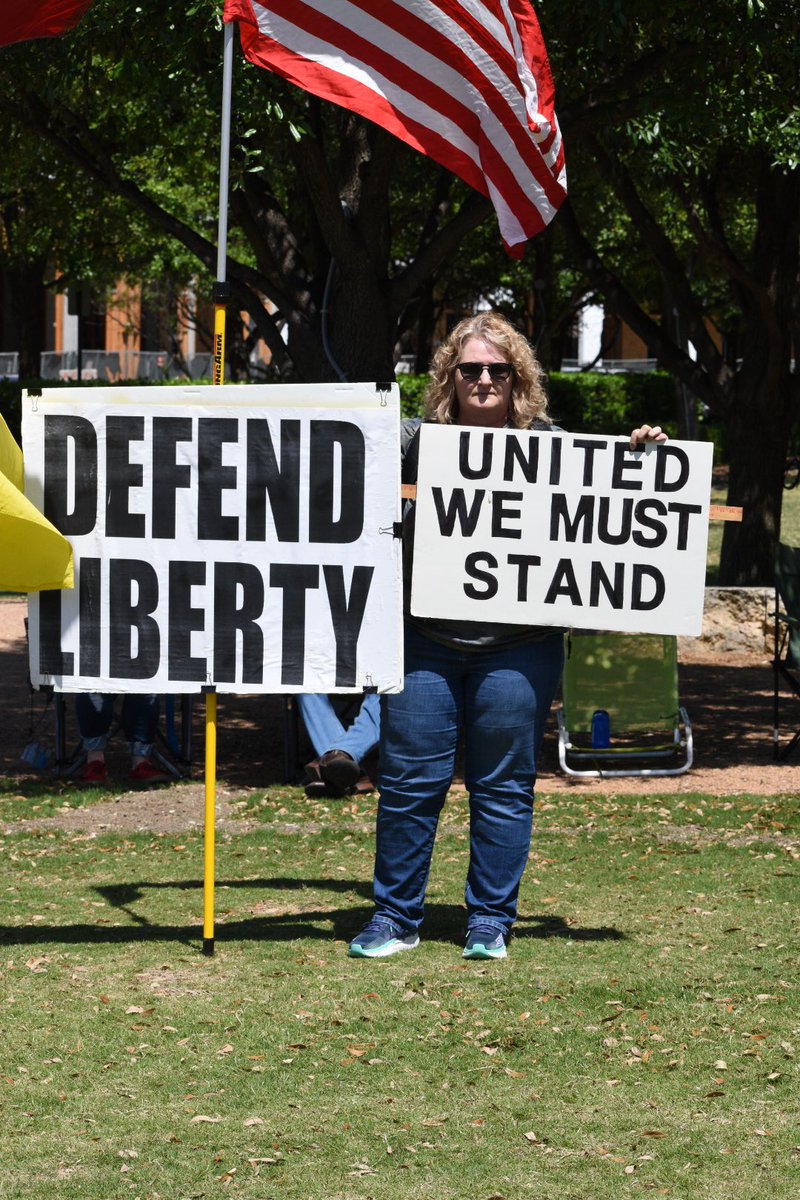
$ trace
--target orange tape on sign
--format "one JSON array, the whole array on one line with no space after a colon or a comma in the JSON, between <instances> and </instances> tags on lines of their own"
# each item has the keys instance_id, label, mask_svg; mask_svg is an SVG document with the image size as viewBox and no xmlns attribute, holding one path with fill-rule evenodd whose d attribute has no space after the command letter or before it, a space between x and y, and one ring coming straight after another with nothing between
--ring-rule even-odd
<instances>
[{"instance_id":1,"label":"orange tape on sign","mask_svg":"<svg viewBox=\"0 0 800 1200\"><path fill-rule=\"evenodd\" d=\"M719 505L713 504L709 506L709 520L724 521L742 522L743 516L743 508L736 506Z\"/></svg>"}]
</instances>

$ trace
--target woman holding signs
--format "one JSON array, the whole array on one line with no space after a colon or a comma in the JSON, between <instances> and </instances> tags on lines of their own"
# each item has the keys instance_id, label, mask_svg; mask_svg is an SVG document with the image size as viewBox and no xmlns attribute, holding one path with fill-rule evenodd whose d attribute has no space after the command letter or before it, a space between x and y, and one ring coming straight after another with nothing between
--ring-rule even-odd
<instances>
[{"instance_id":1,"label":"woman holding signs","mask_svg":"<svg viewBox=\"0 0 800 1200\"><path fill-rule=\"evenodd\" d=\"M537 752L563 666L563 631L554 628L425 619L411 616L406 602L405 681L402 693L383 696L374 887L375 915L349 945L350 957L382 958L418 945L427 880L439 816L454 773L459 735L463 729L466 744L465 781L470 801L470 857L466 884L467 930L464 958L503 958L516 914L517 895L530 847ZM460 322L435 353L425 399L426 421L482 427L550 430L543 371L526 339L502 315L483 313ZM406 422L403 431L403 482L416 483L418 423ZM404 524L405 590L409 596L414 506L410 506ZM633 431L630 444L667 439L659 427L643 426Z\"/></svg>"}]
</instances>

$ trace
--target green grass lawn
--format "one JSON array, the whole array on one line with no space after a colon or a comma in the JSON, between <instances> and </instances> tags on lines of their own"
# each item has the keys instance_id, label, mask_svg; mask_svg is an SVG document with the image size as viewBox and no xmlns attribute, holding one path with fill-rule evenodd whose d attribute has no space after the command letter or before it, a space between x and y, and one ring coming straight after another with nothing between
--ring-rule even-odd
<instances>
[{"instance_id":1,"label":"green grass lawn","mask_svg":"<svg viewBox=\"0 0 800 1200\"><path fill-rule=\"evenodd\" d=\"M255 1200L501 1200L610 1200L639 1195L731 1200L794 1196L800 1187L797 1054L800 1050L797 905L800 816L791 797L570 797L539 803L518 931L507 961L483 964L460 959L468 818L463 796L450 797L434 860L423 941L418 950L381 961L347 960L345 943L370 913L374 801L311 803L293 788L254 794L239 811L262 822L259 829L218 839L216 954L201 955L202 839L198 836L97 836L50 831L5 836L4 919L0 931L3 1145L0 1197L174 1200L228 1195ZM46 788L27 798L0 797L3 818L53 807Z\"/></svg>"}]
</instances>

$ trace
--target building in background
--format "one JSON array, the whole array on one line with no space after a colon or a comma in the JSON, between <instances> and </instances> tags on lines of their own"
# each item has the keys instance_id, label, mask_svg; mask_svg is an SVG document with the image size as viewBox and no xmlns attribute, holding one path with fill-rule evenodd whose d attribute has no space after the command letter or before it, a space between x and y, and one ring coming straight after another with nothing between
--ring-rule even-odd
<instances>
[{"instance_id":1,"label":"building in background","mask_svg":"<svg viewBox=\"0 0 800 1200\"><path fill-rule=\"evenodd\" d=\"M657 364L656 359L649 356L646 344L615 314L607 314L602 306L597 304L589 304L581 308L574 318L566 342L566 353L562 361L561 369L565 371L583 371L592 370L604 372L627 371L653 371Z\"/></svg>"},{"instance_id":2,"label":"building in background","mask_svg":"<svg viewBox=\"0 0 800 1200\"><path fill-rule=\"evenodd\" d=\"M38 285L38 303L27 316L38 325L36 343L44 348L32 358L38 361L38 375L42 380L123 381L155 381L210 378L212 371L213 307L211 300L198 299L192 290L165 285L158 295L121 281L107 300L100 299L87 288L67 288L63 293ZM20 369L20 313L15 301L19 283L0 269L0 378L18 378ZM272 356L260 341L251 357L254 376L265 374ZM246 314L242 314L242 332L247 331Z\"/></svg>"},{"instance_id":3,"label":"building in background","mask_svg":"<svg viewBox=\"0 0 800 1200\"><path fill-rule=\"evenodd\" d=\"M107 304L97 300L88 288L74 288L62 293L50 293L48 329L52 346L41 355L41 377L46 380L102 380L108 382L124 380L161 380L180 377L199 378L210 376L213 311L210 303L198 305L192 293L183 291L170 297L170 305L148 303L140 289L120 281Z\"/></svg>"}]
</instances>

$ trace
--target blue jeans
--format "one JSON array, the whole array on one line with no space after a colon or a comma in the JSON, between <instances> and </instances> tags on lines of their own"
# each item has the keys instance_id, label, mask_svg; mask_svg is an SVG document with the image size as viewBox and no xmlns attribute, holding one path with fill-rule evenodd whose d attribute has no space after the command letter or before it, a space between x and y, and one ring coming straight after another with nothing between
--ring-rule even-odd
<instances>
[{"instance_id":1,"label":"blue jeans","mask_svg":"<svg viewBox=\"0 0 800 1200\"><path fill-rule=\"evenodd\" d=\"M358 763L378 745L380 722L380 697L372 692L364 695L357 717L346 730L329 698L326 694L299 694L296 698L307 732L318 757L332 749L344 750Z\"/></svg>"},{"instance_id":2,"label":"blue jeans","mask_svg":"<svg viewBox=\"0 0 800 1200\"><path fill-rule=\"evenodd\" d=\"M152 751L159 712L159 699L157 695L141 694L128 694L123 697L121 715L122 725L132 756L148 758ZM105 750L113 718L115 695L91 693L78 693L76 697L76 714L83 747L85 751Z\"/></svg>"},{"instance_id":3,"label":"blue jeans","mask_svg":"<svg viewBox=\"0 0 800 1200\"><path fill-rule=\"evenodd\" d=\"M416 930L422 921L424 897L439 816L453 777L460 729L464 729L466 745L465 781L470 801L470 860L465 892L468 927L480 923L508 932L515 921L517 897L530 846L536 762L544 727L563 666L563 638L561 633L516 648L462 651L433 641L412 628L406 628L404 691L383 697L374 891L376 911L408 930Z\"/></svg>"}]
</instances>

